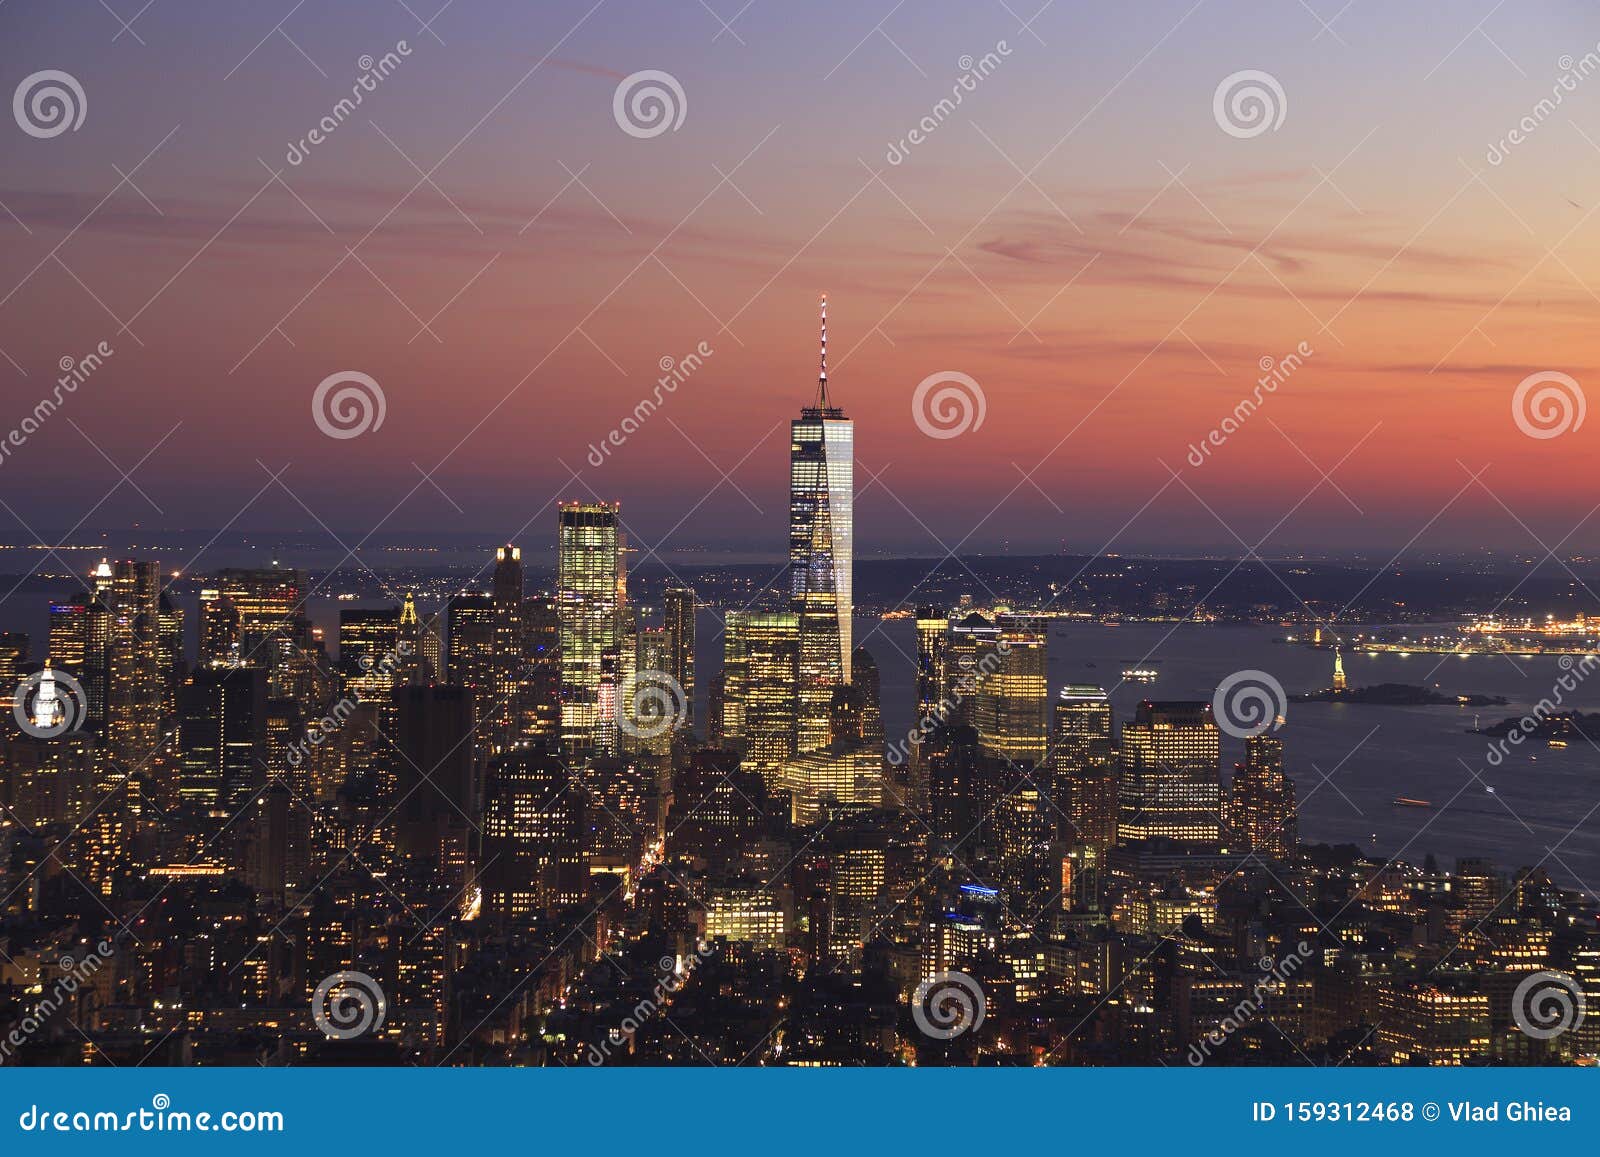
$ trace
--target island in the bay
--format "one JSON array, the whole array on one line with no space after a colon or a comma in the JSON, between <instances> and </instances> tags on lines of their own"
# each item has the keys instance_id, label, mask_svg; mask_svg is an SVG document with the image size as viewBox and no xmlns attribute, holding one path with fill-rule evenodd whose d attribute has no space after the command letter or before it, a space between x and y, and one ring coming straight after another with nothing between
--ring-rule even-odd
<instances>
[{"instance_id":1,"label":"island in the bay","mask_svg":"<svg viewBox=\"0 0 1600 1157\"><path fill-rule=\"evenodd\" d=\"M1423 686L1394 683L1383 683L1370 686L1354 688L1326 688L1290 696L1290 702L1334 702L1384 706L1424 706L1443 705L1477 707L1505 705L1509 700L1500 696L1477 694L1446 694Z\"/></svg>"},{"instance_id":2,"label":"island in the bay","mask_svg":"<svg viewBox=\"0 0 1600 1157\"><path fill-rule=\"evenodd\" d=\"M1505 737L1513 731L1520 731L1532 738L1543 740L1564 741L1575 739L1588 739L1590 735L1600 733L1600 713L1587 713L1575 711L1564 711L1520 717L1507 718L1479 729L1475 733L1493 737Z\"/></svg>"}]
</instances>

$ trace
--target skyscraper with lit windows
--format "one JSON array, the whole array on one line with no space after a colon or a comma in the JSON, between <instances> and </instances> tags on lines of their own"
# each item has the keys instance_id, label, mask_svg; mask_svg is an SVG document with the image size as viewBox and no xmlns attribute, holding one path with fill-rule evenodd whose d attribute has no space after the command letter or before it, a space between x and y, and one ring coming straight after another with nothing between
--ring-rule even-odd
<instances>
[{"instance_id":1,"label":"skyscraper with lit windows","mask_svg":"<svg viewBox=\"0 0 1600 1157\"><path fill-rule=\"evenodd\" d=\"M1141 702L1134 720L1124 725L1121 733L1118 840L1123 842L1162 836L1179 842L1215 844L1221 837L1223 798L1220 777L1220 734L1208 702Z\"/></svg>"},{"instance_id":2,"label":"skyscraper with lit windows","mask_svg":"<svg viewBox=\"0 0 1600 1157\"><path fill-rule=\"evenodd\" d=\"M1022 617L1006 616L1001 619L998 637L980 640L977 651L977 693L973 717L985 749L1013 763L1041 763L1049 747L1049 713L1046 662L1048 631L1044 622Z\"/></svg>"},{"instance_id":3,"label":"skyscraper with lit windows","mask_svg":"<svg viewBox=\"0 0 1600 1157\"><path fill-rule=\"evenodd\" d=\"M620 628L624 596L623 545L618 504L606 502L566 502L560 506L558 528L558 605L561 676L561 735L569 749L592 749L599 738L603 723L601 713L603 663L609 665L614 680L621 649Z\"/></svg>"},{"instance_id":4,"label":"skyscraper with lit windows","mask_svg":"<svg viewBox=\"0 0 1600 1157\"><path fill-rule=\"evenodd\" d=\"M816 404L802 408L801 417L791 423L790 551L791 607L800 624L799 690L797 708L797 746L802 751L822 748L830 743L830 715L834 688L851 680L853 540L853 423L829 398L826 364L826 297L822 301L821 359Z\"/></svg>"},{"instance_id":5,"label":"skyscraper with lit windows","mask_svg":"<svg viewBox=\"0 0 1600 1157\"><path fill-rule=\"evenodd\" d=\"M669 663L668 672L684 691L685 713L681 729L687 734L692 734L694 726L695 674L695 621L696 599L694 589L675 583L668 586L663 597L664 625L669 641Z\"/></svg>"},{"instance_id":6,"label":"skyscraper with lit windows","mask_svg":"<svg viewBox=\"0 0 1600 1157\"><path fill-rule=\"evenodd\" d=\"M799 626L796 614L784 612L731 611L726 617L724 673L725 677L724 730L726 739L742 742L745 753L744 767L760 771L774 790L780 786L781 768L796 752L797 671L799 666Z\"/></svg>"},{"instance_id":7,"label":"skyscraper with lit windows","mask_svg":"<svg viewBox=\"0 0 1600 1157\"><path fill-rule=\"evenodd\" d=\"M1295 784L1283 772L1283 741L1272 734L1248 736L1245 740L1246 761L1236 765L1230 787L1230 842L1239 842L1252 851L1271 857L1283 858L1292 853L1297 843Z\"/></svg>"},{"instance_id":8,"label":"skyscraper with lit windows","mask_svg":"<svg viewBox=\"0 0 1600 1157\"><path fill-rule=\"evenodd\" d=\"M1117 764L1112 704L1105 689L1093 685L1069 684L1061 688L1055 706L1055 736L1052 757L1052 787L1060 834L1071 842L1091 844L1103 850L1116 842L1118 819Z\"/></svg>"}]
</instances>

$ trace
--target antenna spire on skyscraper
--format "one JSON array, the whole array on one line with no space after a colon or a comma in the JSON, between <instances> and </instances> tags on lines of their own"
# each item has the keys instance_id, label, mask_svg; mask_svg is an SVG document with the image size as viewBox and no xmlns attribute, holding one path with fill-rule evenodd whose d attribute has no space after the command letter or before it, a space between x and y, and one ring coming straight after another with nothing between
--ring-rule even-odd
<instances>
[{"instance_id":1,"label":"antenna spire on skyscraper","mask_svg":"<svg viewBox=\"0 0 1600 1157\"><path fill-rule=\"evenodd\" d=\"M820 298L821 337L818 406L824 409L828 408L826 354L827 348L826 310L827 304L827 297L825 293Z\"/></svg>"}]
</instances>

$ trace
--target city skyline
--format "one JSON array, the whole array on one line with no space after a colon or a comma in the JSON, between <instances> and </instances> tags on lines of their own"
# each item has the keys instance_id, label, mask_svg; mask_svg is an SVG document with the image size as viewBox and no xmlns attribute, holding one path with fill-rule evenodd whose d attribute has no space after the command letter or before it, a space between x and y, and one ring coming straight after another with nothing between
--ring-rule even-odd
<instances>
[{"instance_id":1,"label":"city skyline","mask_svg":"<svg viewBox=\"0 0 1600 1157\"><path fill-rule=\"evenodd\" d=\"M73 1059L63 1022L89 1045L79 1064L131 1048L150 1059L183 1024L149 1047L147 1019L166 1020L164 1002L128 959L163 968L154 940L191 904L249 895L249 911L200 937L237 960L225 977L181 966L187 1026L168 1063L197 1050L225 1064L331 1061L356 1040L370 1062L588 1064L866 1064L1318 1063L1395 1064L1593 1064L1596 1036L1583 1010L1600 985L1592 896L1556 848L1506 874L1473 843L1458 845L1453 870L1402 858L1433 815L1393 851L1305 838L1326 817L1302 813L1286 716L1313 703L1510 707L1511 699L1348 682L1343 647L1438 653L1564 657L1550 695L1580 688L1600 652L1600 621L1477 617L1434 638L1385 637L1385 623L1308 603L1226 610L1227 620L1294 632L1269 641L1330 656L1330 686L1292 696L1269 669L1234 669L1203 699L1145 697L1119 723L1113 697L1162 678L1163 646L1184 624L1223 629L1195 586L1141 588L1133 602L1103 606L1069 582L1017 607L971 574L984 597L890 611L861 640L900 650L882 626L904 620L916 642L898 691L917 721L900 739L888 729L878 661L851 637L854 426L829 392L825 301L816 397L791 424L790 580L704 604L673 575L655 607L630 588L621 503L565 502L554 512L558 561L551 590L529 590L519 547L504 544L436 610L403 587L385 608L342 608L334 638L309 617L310 600L330 579L290 567L202 571L193 653L176 582L153 560L102 561L51 614L42 665L24 635L0 635L16 723L0 740L0 924L27 961L47 939L94 929L108 987L48 1013L22 1002L8 1039L29 1058ZM770 1029L751 1046L748 1019L665 1012L651 999L600 1040L589 1039L617 972L661 951L661 1001L710 971ZM1057 618L1107 630L1149 622L1165 633L1115 684L1052 683L1048 656ZM1471 734L1486 772L1530 734L1562 753L1593 718L1546 701ZM704 739L694 728L696 616L713 618L724 659L711 675ZM1556 842L1586 864L1593 806ZM1380 912L1410 923L1403 950L1366 926ZM456 980L448 962L459 957L512 980ZM35 880L57 859L69 884L46 890ZM1243 742L1243 758L1224 776L1224 738ZM1397 795L1391 807L1432 813L1436 801ZM294 927L277 950L256 919ZM865 999L876 1034L861 1035L851 1008ZM1360 738L1339 726L1349 761L1382 726ZM762 978L770 967L790 973L780 1000ZM591 923L552 976L541 969ZM28 973L8 954L10 989ZM156 929L144 915L176 900ZM228 1040L252 1025L256 1044Z\"/></svg>"}]
</instances>

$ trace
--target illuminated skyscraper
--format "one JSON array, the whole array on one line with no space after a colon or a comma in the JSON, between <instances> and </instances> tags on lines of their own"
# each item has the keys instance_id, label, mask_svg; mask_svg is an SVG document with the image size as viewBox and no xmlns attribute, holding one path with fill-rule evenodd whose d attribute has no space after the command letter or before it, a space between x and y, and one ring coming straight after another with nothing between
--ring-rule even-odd
<instances>
[{"instance_id":1,"label":"illuminated skyscraper","mask_svg":"<svg viewBox=\"0 0 1600 1157\"><path fill-rule=\"evenodd\" d=\"M822 344L817 399L791 425L790 551L791 607L800 623L799 698L797 712L797 745L801 751L823 748L831 741L829 722L834 687L850 682L852 653L853 495L853 423L829 400L826 364L826 297L822 301Z\"/></svg>"},{"instance_id":2,"label":"illuminated skyscraper","mask_svg":"<svg viewBox=\"0 0 1600 1157\"><path fill-rule=\"evenodd\" d=\"M400 681L395 659L398 644L401 607L377 609L343 609L339 617L339 659L348 687L361 700L388 704L391 693Z\"/></svg>"},{"instance_id":3,"label":"illuminated skyscraper","mask_svg":"<svg viewBox=\"0 0 1600 1157\"><path fill-rule=\"evenodd\" d=\"M775 790L779 785L782 766L796 753L796 679L800 647L798 615L784 612L731 611L726 618L724 677L724 727L727 740L742 740L745 751L744 767L759 770Z\"/></svg>"},{"instance_id":4,"label":"illuminated skyscraper","mask_svg":"<svg viewBox=\"0 0 1600 1157\"><path fill-rule=\"evenodd\" d=\"M49 610L48 656L55 668L64 669L75 677L83 688L87 704L82 729L98 734L103 733L106 704L106 666L110 621L109 610L99 595L83 590L67 602L51 603Z\"/></svg>"},{"instance_id":5,"label":"illuminated skyscraper","mask_svg":"<svg viewBox=\"0 0 1600 1157\"><path fill-rule=\"evenodd\" d=\"M869 747L881 757L885 739L881 702L881 681L878 667L871 653L863 647L857 647L853 656L851 682L836 691L832 729L834 741Z\"/></svg>"},{"instance_id":6,"label":"illuminated skyscraper","mask_svg":"<svg viewBox=\"0 0 1600 1157\"><path fill-rule=\"evenodd\" d=\"M242 657L240 646L240 617L233 605L215 587L201 590L199 598L200 641L199 658L201 665L238 664Z\"/></svg>"},{"instance_id":7,"label":"illuminated skyscraper","mask_svg":"<svg viewBox=\"0 0 1600 1157\"><path fill-rule=\"evenodd\" d=\"M696 632L695 627L695 593L691 588L674 584L668 586L663 596L664 610L664 624L669 640L669 663L668 672L684 691L685 712L681 729L686 734L693 734L694 722Z\"/></svg>"},{"instance_id":8,"label":"illuminated skyscraper","mask_svg":"<svg viewBox=\"0 0 1600 1157\"><path fill-rule=\"evenodd\" d=\"M1165 837L1184 842L1215 844L1220 838L1223 797L1220 781L1220 732L1212 717L1211 704L1203 702L1144 702L1140 703L1134 720L1124 725L1121 734L1118 841Z\"/></svg>"},{"instance_id":9,"label":"illuminated skyscraper","mask_svg":"<svg viewBox=\"0 0 1600 1157\"><path fill-rule=\"evenodd\" d=\"M557 602L561 672L561 739L570 749L592 749L600 738L602 663L609 653L614 668L620 654L619 632L624 595L623 546L618 503L567 502L560 506L558 528L558 579Z\"/></svg>"},{"instance_id":10,"label":"illuminated skyscraper","mask_svg":"<svg viewBox=\"0 0 1600 1157\"><path fill-rule=\"evenodd\" d=\"M495 760L488 774L485 791L483 887L486 913L497 919L519 918L563 904L576 904L583 898L586 881L585 839L587 793L571 779L568 766L556 746L536 744L521 748Z\"/></svg>"},{"instance_id":11,"label":"illuminated skyscraper","mask_svg":"<svg viewBox=\"0 0 1600 1157\"><path fill-rule=\"evenodd\" d=\"M973 718L985 749L1016 764L1038 764L1044 759L1049 745L1049 712L1046 661L1048 630L1044 622L1009 616L1002 618L997 638L980 637L976 650L977 695Z\"/></svg>"},{"instance_id":12,"label":"illuminated skyscraper","mask_svg":"<svg viewBox=\"0 0 1600 1157\"><path fill-rule=\"evenodd\" d=\"M523 663L518 700L521 713L520 734L529 739L560 739L560 673L559 650L560 628L556 600L546 593L528 598L524 601L522 617L523 639Z\"/></svg>"},{"instance_id":13,"label":"illuminated skyscraper","mask_svg":"<svg viewBox=\"0 0 1600 1157\"><path fill-rule=\"evenodd\" d=\"M1283 858L1292 853L1297 843L1295 784L1283 772L1283 741L1270 734L1248 736L1245 740L1246 760L1235 766L1231 787L1229 842L1240 842L1250 850L1270 857Z\"/></svg>"},{"instance_id":14,"label":"illuminated skyscraper","mask_svg":"<svg viewBox=\"0 0 1600 1157\"><path fill-rule=\"evenodd\" d=\"M944 685L945 652L949 628L947 613L935 606L925 605L917 608L915 622L917 641L917 669L916 678L918 723L936 716Z\"/></svg>"},{"instance_id":15,"label":"illuminated skyscraper","mask_svg":"<svg viewBox=\"0 0 1600 1157\"><path fill-rule=\"evenodd\" d=\"M524 576L520 547L505 545L497 549L491 589L493 608L492 683L488 700L478 706L492 740L494 751L506 750L515 741L520 713L518 701L524 648L523 625Z\"/></svg>"},{"instance_id":16,"label":"illuminated skyscraper","mask_svg":"<svg viewBox=\"0 0 1600 1157\"><path fill-rule=\"evenodd\" d=\"M953 725L973 725L976 718L976 698L981 683L980 656L995 650L1001 631L997 624L976 611L950 622L942 666L943 688L941 698L943 705L942 722Z\"/></svg>"},{"instance_id":17,"label":"illuminated skyscraper","mask_svg":"<svg viewBox=\"0 0 1600 1157\"><path fill-rule=\"evenodd\" d=\"M1106 691L1098 686L1069 684L1061 688L1055 707L1052 791L1057 812L1059 835L1070 842L1091 844L1103 850L1116 842L1118 818L1117 765L1112 707Z\"/></svg>"},{"instance_id":18,"label":"illuminated skyscraper","mask_svg":"<svg viewBox=\"0 0 1600 1157\"><path fill-rule=\"evenodd\" d=\"M449 681L472 689L479 698L487 698L491 693L494 681L495 609L492 595L478 591L463 591L453 596L448 602L448 667ZM487 704L479 703L477 708L482 711Z\"/></svg>"},{"instance_id":19,"label":"illuminated skyscraper","mask_svg":"<svg viewBox=\"0 0 1600 1157\"><path fill-rule=\"evenodd\" d=\"M644 627L637 634L634 680L631 684L625 678L620 688L620 706L626 725L621 745L627 750L663 755L670 754L674 729L681 718L676 712L678 702L651 693L659 684L660 672L670 677L673 661L671 633L667 627Z\"/></svg>"},{"instance_id":20,"label":"illuminated skyscraper","mask_svg":"<svg viewBox=\"0 0 1600 1157\"><path fill-rule=\"evenodd\" d=\"M266 781L268 707L266 673L259 668L245 667L201 667L180 691L178 741L180 755L179 796L183 801L231 818Z\"/></svg>"},{"instance_id":21,"label":"illuminated skyscraper","mask_svg":"<svg viewBox=\"0 0 1600 1157\"><path fill-rule=\"evenodd\" d=\"M220 597L232 606L238 617L240 662L263 667L275 672L294 655L297 649L296 634L300 605L308 588L304 571L290 569L245 569L231 568L219 571L216 576L216 589Z\"/></svg>"},{"instance_id":22,"label":"illuminated skyscraper","mask_svg":"<svg viewBox=\"0 0 1600 1157\"><path fill-rule=\"evenodd\" d=\"M131 767L151 757L158 741L170 670L164 660L161 614L161 578L157 563L122 560L110 567L99 592L111 615L107 645L107 697L106 738L112 757Z\"/></svg>"},{"instance_id":23,"label":"illuminated skyscraper","mask_svg":"<svg viewBox=\"0 0 1600 1157\"><path fill-rule=\"evenodd\" d=\"M395 651L390 665L394 668L397 683L415 683L433 681L436 677L434 670L424 654L425 627L418 615L414 594L407 593L401 607L397 626Z\"/></svg>"}]
</instances>

